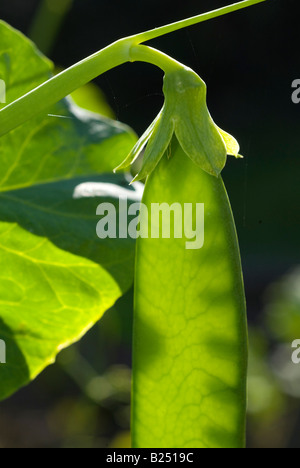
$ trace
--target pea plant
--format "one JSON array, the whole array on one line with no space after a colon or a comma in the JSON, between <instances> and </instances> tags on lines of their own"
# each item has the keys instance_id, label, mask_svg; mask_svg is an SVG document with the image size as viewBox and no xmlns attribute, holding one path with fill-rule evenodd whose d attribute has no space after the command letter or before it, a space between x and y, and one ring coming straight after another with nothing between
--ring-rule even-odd
<instances>
[{"instance_id":1,"label":"pea plant","mask_svg":"<svg viewBox=\"0 0 300 468\"><path fill-rule=\"evenodd\" d=\"M4 356L0 365L0 398L5 399L35 378L43 369L54 361L59 351L79 340L134 283L135 304L134 309L132 415L132 444L134 448L244 447L245 441L247 351L246 307L238 242L230 204L220 175L229 154L239 158L239 145L233 137L215 124L206 106L206 85L196 73L167 55L144 44L150 40L188 26L259 3L265 0L246 0L220 9L120 40L55 76L52 64L28 39L5 23L0 21L0 77L5 87L5 99L0 106L0 263L0 337ZM133 131L125 125L82 109L66 96L101 74L124 63L142 60L159 67L165 72L163 90L165 101L160 113L138 141ZM130 207L136 200L143 180L145 184L139 219L136 223L136 240L124 235L96 235L99 201L117 204L114 194L125 193ZM126 187L128 178L124 172L141 157L143 161L130 186ZM158 223L162 214L164 221L174 219L174 223Z\"/></svg>"}]
</instances>

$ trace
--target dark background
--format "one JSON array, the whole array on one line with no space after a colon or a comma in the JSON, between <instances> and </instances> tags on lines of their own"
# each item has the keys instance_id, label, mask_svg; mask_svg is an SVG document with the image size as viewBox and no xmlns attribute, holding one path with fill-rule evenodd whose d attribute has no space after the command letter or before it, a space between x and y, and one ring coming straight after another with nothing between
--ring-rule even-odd
<instances>
[{"instance_id":1,"label":"dark background","mask_svg":"<svg viewBox=\"0 0 300 468\"><path fill-rule=\"evenodd\" d=\"M194 69L207 83L209 108L216 123L239 139L244 160L230 159L224 171L224 178L232 204L240 240L248 304L251 343L255 343L249 379L257 382L250 406L248 440L248 447L300 447L299 394L288 392L276 372L276 354L281 347L291 345L270 331L266 317L269 304L277 300L270 285L284 280L300 263L299 248L300 220L299 211L300 189L299 166L299 123L300 105L291 103L292 81L300 77L298 0L269 0L264 3L169 35L150 44ZM81 344L66 352L57 365L50 368L34 383L0 406L0 446L120 446L128 444L130 353L132 295L131 291L112 312L84 338ZM67 67L119 38L226 5L226 1L210 0L191 0L184 2L176 0L123 1L74 0L46 54L60 67ZM95 81L105 94L117 118L128 124L140 134L155 117L162 105L162 72L151 65L135 63L110 71ZM39 0L11 0L0 5L0 17L26 34L34 36L32 28L40 4ZM99 400L89 393L90 380L80 375L80 358L92 366L97 378L111 380L111 373L122 381L122 393L114 385L109 396ZM293 373L300 376L300 365ZM299 338L296 328L294 339ZM43 48L43 35L39 44Z\"/></svg>"}]
</instances>

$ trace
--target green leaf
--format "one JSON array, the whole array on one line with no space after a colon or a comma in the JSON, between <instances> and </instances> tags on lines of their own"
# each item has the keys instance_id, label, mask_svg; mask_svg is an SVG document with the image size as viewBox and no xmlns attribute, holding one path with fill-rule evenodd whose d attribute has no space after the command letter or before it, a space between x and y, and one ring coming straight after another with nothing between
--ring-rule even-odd
<instances>
[{"instance_id":1,"label":"green leaf","mask_svg":"<svg viewBox=\"0 0 300 468\"><path fill-rule=\"evenodd\" d=\"M136 201L139 195L135 190L125 189L129 181L122 176L97 177L92 184L86 179L50 184L7 193L0 195L0 263L1 267L0 282L0 336L7 344L7 364L0 366L0 399L5 398L37 376L46 366L54 361L57 353L62 349L80 338L132 284L134 264L134 241L130 239L109 239L101 240L96 237L96 226L99 219L96 215L96 210L99 203L108 201L115 205L118 219L118 191L126 192L128 200ZM102 194L113 193L116 198ZM111 185L116 179L120 185Z\"/></svg>"},{"instance_id":2,"label":"green leaf","mask_svg":"<svg viewBox=\"0 0 300 468\"><path fill-rule=\"evenodd\" d=\"M106 98L103 92L98 86L93 83L88 83L88 84L78 89L71 94L71 96L75 103L80 107L90 111L115 120L115 115L113 111L108 103Z\"/></svg>"},{"instance_id":3,"label":"green leaf","mask_svg":"<svg viewBox=\"0 0 300 468\"><path fill-rule=\"evenodd\" d=\"M81 109L67 99L56 106L52 117L47 116L42 119L31 121L0 139L0 158L2 169L0 177L0 192L24 187L45 182L67 179L82 175L89 175L112 171L115 166L129 150L136 140L133 134L127 132L122 124L102 118Z\"/></svg>"},{"instance_id":4,"label":"green leaf","mask_svg":"<svg viewBox=\"0 0 300 468\"><path fill-rule=\"evenodd\" d=\"M89 175L111 171L129 152L136 141L135 133L125 125L79 108L71 100L65 99L50 109L48 113L31 120L19 128L0 138L0 159L1 163L0 186L0 192L24 187L43 182L54 181L84 175ZM11 102L43 82L50 77L52 67L49 61L42 56L28 39L4 23L0 21L0 79L5 80L7 92L7 105Z\"/></svg>"},{"instance_id":5,"label":"green leaf","mask_svg":"<svg viewBox=\"0 0 300 468\"><path fill-rule=\"evenodd\" d=\"M5 341L7 348L7 364L0 364L0 399L6 398L38 375L48 364L52 363L60 350L77 340L101 317L133 283L134 241L125 239L98 239L96 233L97 222L96 209L99 203L107 201L114 203L118 215L118 193L124 197L124 190L128 200L136 201L140 195L133 190L125 189L128 182L124 176L98 176L98 174L111 171L130 150L136 139L134 133L125 125L83 110L68 99L64 99L46 113L35 118L0 138L0 339ZM4 23L0 21L0 78L6 82L8 104L50 77L52 64L41 55L30 41Z\"/></svg>"},{"instance_id":6,"label":"green leaf","mask_svg":"<svg viewBox=\"0 0 300 468\"><path fill-rule=\"evenodd\" d=\"M19 32L0 20L0 77L6 84L6 104L0 104L0 109L42 83L44 81L50 78L53 68L52 63L38 51L32 42L27 39Z\"/></svg>"},{"instance_id":7,"label":"green leaf","mask_svg":"<svg viewBox=\"0 0 300 468\"><path fill-rule=\"evenodd\" d=\"M228 199L221 177L213 177L193 164L176 141L172 146L171 159L166 154L147 180L143 200L148 209L149 216L148 221L149 228L160 223L152 212L154 204L164 204L165 208L177 202L185 214L186 204L192 204L194 216L184 214L194 230L197 225L197 236L202 237L203 220L195 221L196 203L204 203L204 243L202 248L194 249L186 248L187 237L176 238L172 220L170 235L165 238L138 238L137 245L133 355L133 384L132 417L133 446L139 448L230 448L243 446L245 437L247 345L245 302L239 251L234 223ZM166 225L166 217L161 224Z\"/></svg>"}]
</instances>

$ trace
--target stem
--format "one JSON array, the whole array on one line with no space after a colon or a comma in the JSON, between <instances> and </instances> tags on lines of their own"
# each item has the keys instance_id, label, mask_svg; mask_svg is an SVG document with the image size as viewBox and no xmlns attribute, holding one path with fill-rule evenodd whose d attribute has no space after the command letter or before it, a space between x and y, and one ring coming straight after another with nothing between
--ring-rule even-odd
<instances>
[{"instance_id":1,"label":"stem","mask_svg":"<svg viewBox=\"0 0 300 468\"><path fill-rule=\"evenodd\" d=\"M184 65L165 54L155 49L148 46L141 45L137 45L132 47L130 51L131 62L140 61L149 63L155 65L160 68L166 73L170 73L184 67Z\"/></svg>"},{"instance_id":2,"label":"stem","mask_svg":"<svg viewBox=\"0 0 300 468\"><path fill-rule=\"evenodd\" d=\"M128 37L120 40L79 62L36 88L7 106L0 111L0 137L39 114L44 112L57 102L77 89L109 70L129 61L143 61L154 64L163 69L166 73L184 66L164 54L150 47L139 45L140 43L197 23L205 21L261 2L266 0L246 0L241 2L169 25L140 34Z\"/></svg>"},{"instance_id":3,"label":"stem","mask_svg":"<svg viewBox=\"0 0 300 468\"><path fill-rule=\"evenodd\" d=\"M202 14L180 21L164 26L142 33L138 34L132 37L138 40L138 43L145 42L181 29L186 27L200 23L221 16L243 9L262 2L267 0L246 0L224 7Z\"/></svg>"},{"instance_id":4,"label":"stem","mask_svg":"<svg viewBox=\"0 0 300 468\"><path fill-rule=\"evenodd\" d=\"M0 111L0 137L29 120L35 116L45 111L57 102L74 91L107 71L120 65L130 60L130 43L127 39L116 42L87 58L81 61L57 75L47 81L7 106Z\"/></svg>"},{"instance_id":5,"label":"stem","mask_svg":"<svg viewBox=\"0 0 300 468\"><path fill-rule=\"evenodd\" d=\"M51 106L98 76L109 70L127 62L142 61L148 62L161 68L167 73L184 66L170 57L155 49L142 45L132 45L132 38L127 38L116 42L95 54L74 65L66 70L55 76L7 106L0 113L0 136L4 135L13 129L21 125L35 116L48 110Z\"/></svg>"}]
</instances>

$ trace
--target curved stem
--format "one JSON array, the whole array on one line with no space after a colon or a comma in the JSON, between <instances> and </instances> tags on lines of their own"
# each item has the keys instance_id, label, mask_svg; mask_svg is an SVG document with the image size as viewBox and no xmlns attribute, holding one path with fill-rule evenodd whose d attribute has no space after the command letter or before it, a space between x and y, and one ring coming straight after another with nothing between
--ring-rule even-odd
<instances>
[{"instance_id":1,"label":"curved stem","mask_svg":"<svg viewBox=\"0 0 300 468\"><path fill-rule=\"evenodd\" d=\"M80 87L109 70L129 61L143 61L154 64L161 68L166 72L173 71L184 66L166 55L154 49L139 44L146 41L194 24L201 22L259 3L266 0L244 0L244 1L219 9L140 34L122 39L112 44L69 68L8 105L0 111L0 137L39 114L44 112L54 104Z\"/></svg>"},{"instance_id":2,"label":"curved stem","mask_svg":"<svg viewBox=\"0 0 300 468\"><path fill-rule=\"evenodd\" d=\"M7 106L0 111L0 137L29 120L35 116L47 110L54 104L77 89L105 72L122 64L130 60L130 51L131 43L127 40L120 40L72 66L59 74L55 76Z\"/></svg>"},{"instance_id":3,"label":"curved stem","mask_svg":"<svg viewBox=\"0 0 300 468\"><path fill-rule=\"evenodd\" d=\"M130 50L130 57L132 62L136 61L140 61L149 63L154 65L162 69L165 73L169 73L175 71L184 67L184 65L165 54L156 49L143 45L133 46Z\"/></svg>"},{"instance_id":4,"label":"curved stem","mask_svg":"<svg viewBox=\"0 0 300 468\"><path fill-rule=\"evenodd\" d=\"M142 45L132 45L132 40L128 38L116 42L95 54L74 65L68 69L55 76L12 103L8 105L0 111L0 136L4 135L13 129L21 125L35 116L46 111L53 105L77 89L105 72L126 62L143 61L156 65L166 72L174 71L185 66L175 60L155 49Z\"/></svg>"}]
</instances>

